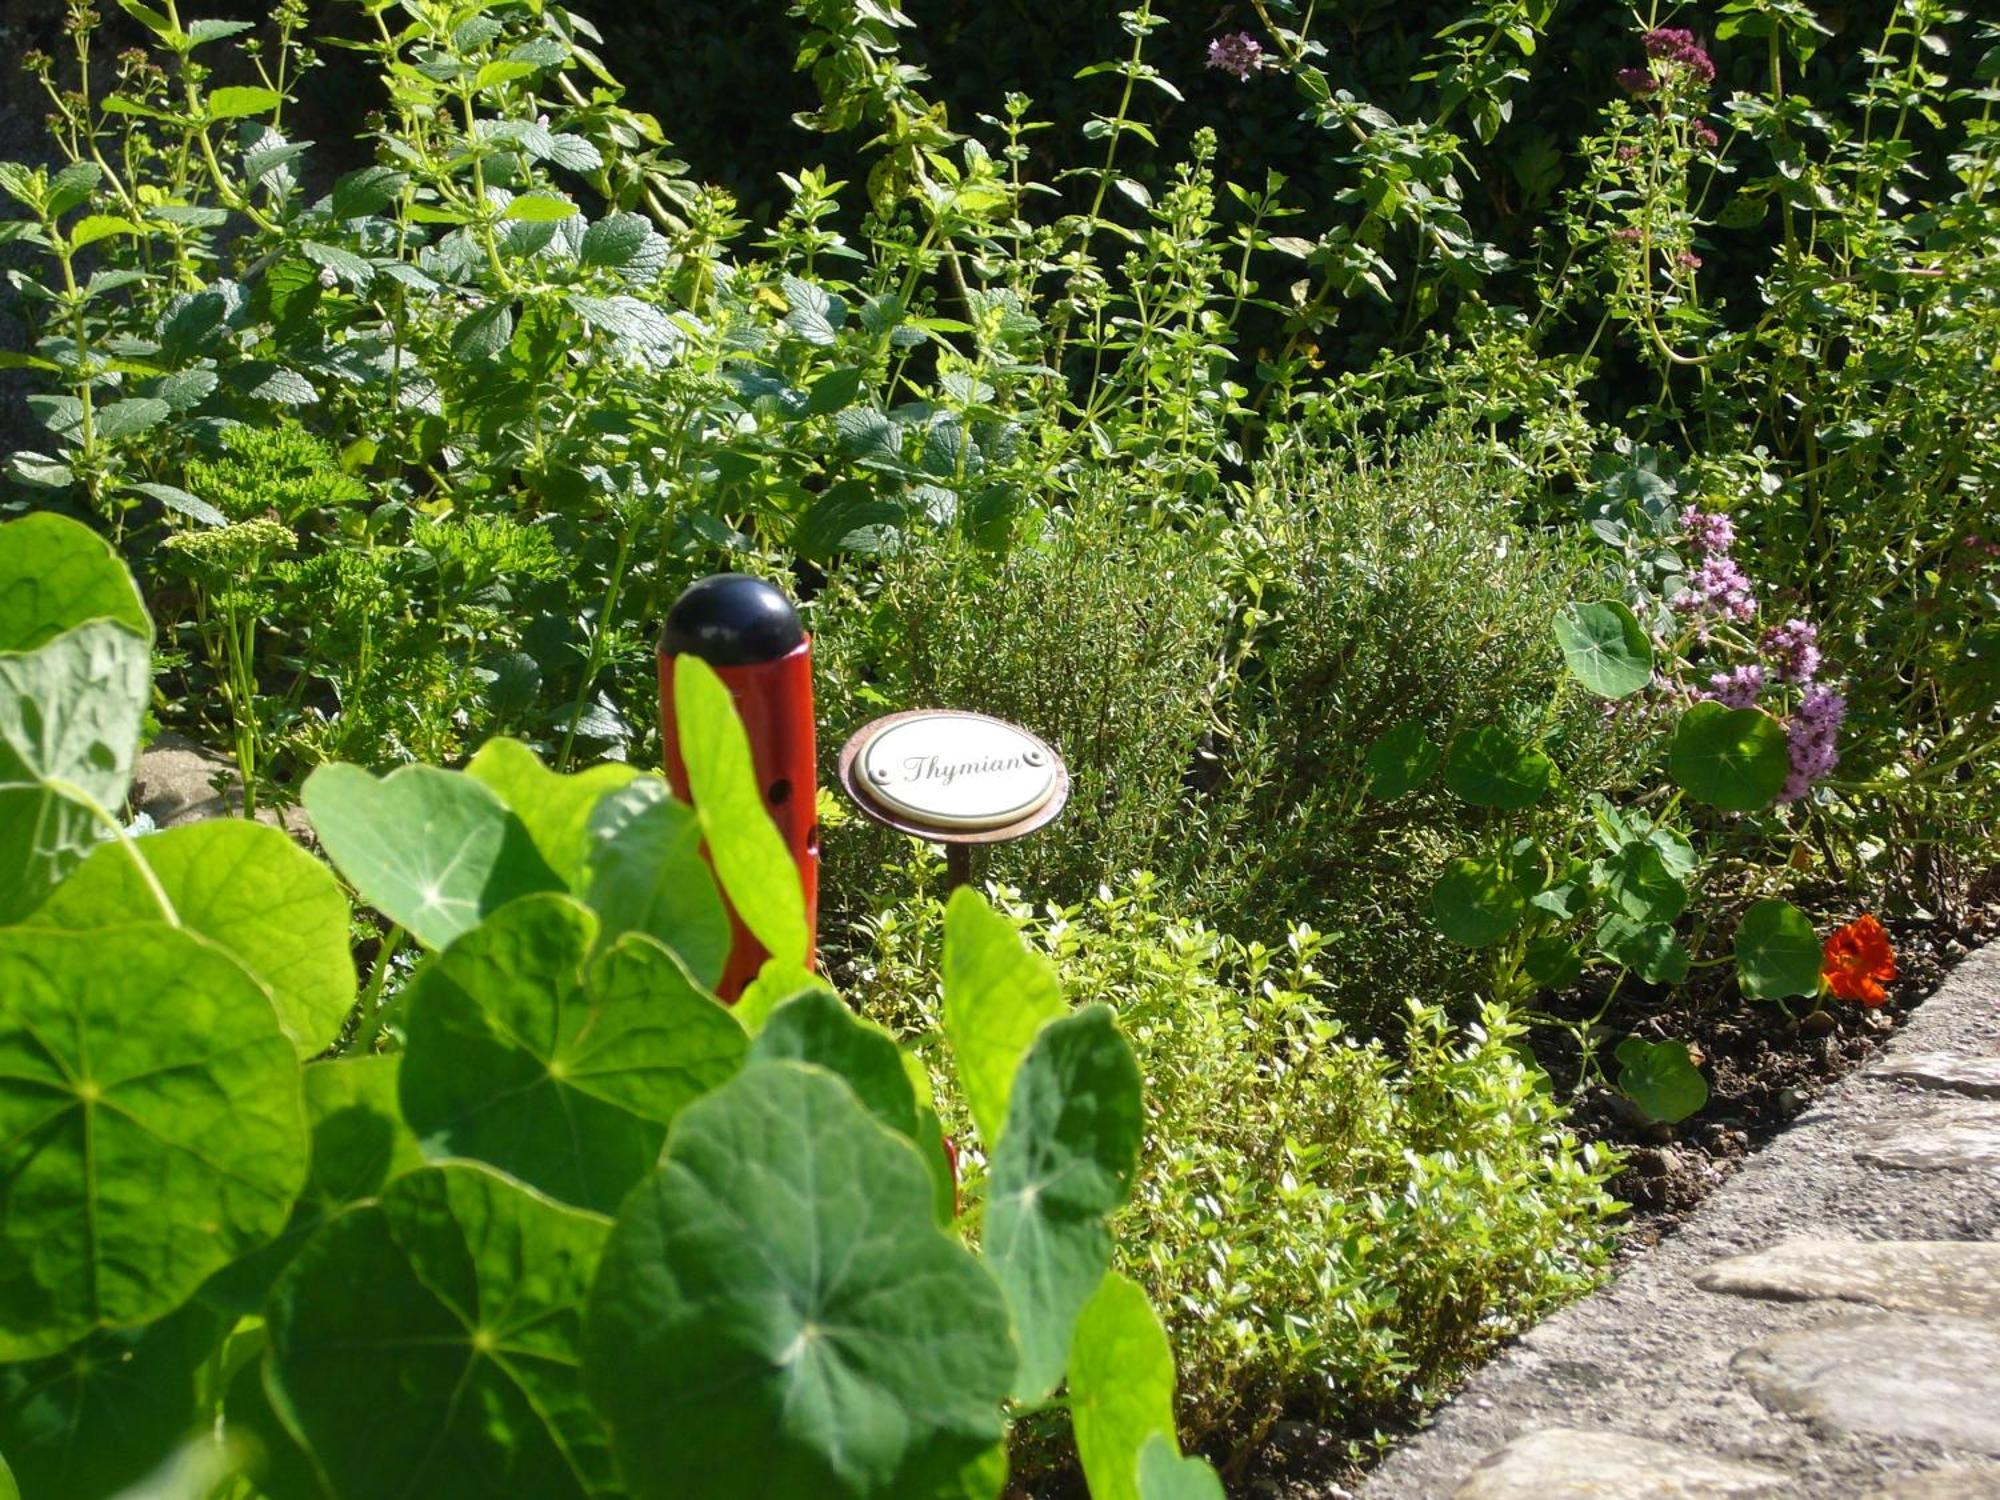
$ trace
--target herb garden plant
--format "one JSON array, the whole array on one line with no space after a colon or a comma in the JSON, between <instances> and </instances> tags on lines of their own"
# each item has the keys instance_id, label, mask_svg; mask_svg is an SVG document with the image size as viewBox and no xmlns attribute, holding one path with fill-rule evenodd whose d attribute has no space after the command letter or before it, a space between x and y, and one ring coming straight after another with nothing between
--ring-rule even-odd
<instances>
[{"instance_id":1,"label":"herb garden plant","mask_svg":"<svg viewBox=\"0 0 2000 1500\"><path fill-rule=\"evenodd\" d=\"M376 1498L385 1494L998 1496L1010 1412L1063 1405L1093 1494L1155 1500L1221 1495L1205 1464L1177 1456L1172 1355L1142 1290L1112 1271L1108 1218L1130 1193L1144 1119L1138 1067L1110 1009L1065 1007L1050 970L974 892L953 899L943 957L946 1030L987 1168L981 1194L962 1203L927 1086L895 1044L807 975L803 906L783 843L759 807L747 742L718 678L692 661L675 678L694 807L623 766L560 776L515 741L491 741L462 773L411 765L382 780L340 764L316 772L304 795L317 834L345 880L426 955L387 1011L357 1000L342 883L280 831L246 820L132 837L118 817L148 695L150 626L121 563L87 528L45 515L0 526L0 837L11 921L0 932L0 1452L29 1500L107 1496L176 1464L193 1494ZM727 897L774 957L736 1012L709 995L729 940L705 845Z\"/></svg>"}]
</instances>

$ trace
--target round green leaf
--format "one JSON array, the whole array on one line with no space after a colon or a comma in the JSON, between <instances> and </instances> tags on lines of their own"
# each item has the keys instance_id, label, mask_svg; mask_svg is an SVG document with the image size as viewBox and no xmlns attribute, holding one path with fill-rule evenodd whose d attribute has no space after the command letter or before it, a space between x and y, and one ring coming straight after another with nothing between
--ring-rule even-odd
<instances>
[{"instance_id":1,"label":"round green leaf","mask_svg":"<svg viewBox=\"0 0 2000 1500\"><path fill-rule=\"evenodd\" d=\"M1446 788L1468 804L1512 810L1527 808L1539 800L1555 782L1554 765L1543 752L1499 727L1483 726L1464 733L1454 744L1445 767Z\"/></svg>"},{"instance_id":2,"label":"round green leaf","mask_svg":"<svg viewBox=\"0 0 2000 1500\"><path fill-rule=\"evenodd\" d=\"M1615 911L1607 916L1598 929L1595 940L1598 949L1632 971L1648 983L1661 984L1679 983L1689 971L1689 955L1668 924L1642 922Z\"/></svg>"},{"instance_id":3,"label":"round green leaf","mask_svg":"<svg viewBox=\"0 0 2000 1500\"><path fill-rule=\"evenodd\" d=\"M1003 1295L979 1260L933 1223L931 1181L914 1145L873 1121L844 1082L819 1069L780 1061L755 1065L680 1115L659 1171L632 1193L610 1237L589 1303L585 1367L588 1388L610 1421L621 1468L637 1500L826 1500L833 1496L930 1495L985 1457L1001 1437L1000 1404L1010 1389L1016 1359Z\"/></svg>"},{"instance_id":4,"label":"round green leaf","mask_svg":"<svg viewBox=\"0 0 2000 1500\"><path fill-rule=\"evenodd\" d=\"M1759 999L1779 999L1818 993L1824 954L1810 919L1796 907L1782 900L1766 899L1752 905L1739 923L1735 940L1735 957L1740 987L1745 995Z\"/></svg>"},{"instance_id":5,"label":"round green leaf","mask_svg":"<svg viewBox=\"0 0 2000 1500\"><path fill-rule=\"evenodd\" d=\"M129 786L150 689L151 661L148 641L114 620L93 620L22 654L0 653L0 912L16 918L34 909L104 834L101 811L119 808Z\"/></svg>"},{"instance_id":6,"label":"round green leaf","mask_svg":"<svg viewBox=\"0 0 2000 1500\"><path fill-rule=\"evenodd\" d=\"M278 1234L305 1175L307 1146L296 1057L261 986L227 955L198 938L158 923L78 933L19 928L0 930L0 1182L0 1361L32 1358L61 1348L97 1328L134 1326L161 1317L185 1301L209 1274Z\"/></svg>"},{"instance_id":7,"label":"round green leaf","mask_svg":"<svg viewBox=\"0 0 2000 1500\"><path fill-rule=\"evenodd\" d=\"M1107 1274L1078 1319L1070 1358L1069 1397L1077 1448L1092 1500L1140 1500L1138 1469L1140 1452L1155 1434L1175 1432L1173 1359L1167 1335L1141 1287L1116 1271Z\"/></svg>"},{"instance_id":8,"label":"round green leaf","mask_svg":"<svg viewBox=\"0 0 2000 1500\"><path fill-rule=\"evenodd\" d=\"M196 1303L144 1328L100 1331L69 1348L41 1360L0 1366L0 1445L29 1495L85 1500L114 1495L145 1477L172 1454L197 1423L196 1380L226 1330L216 1314Z\"/></svg>"},{"instance_id":9,"label":"round green leaf","mask_svg":"<svg viewBox=\"0 0 2000 1500\"><path fill-rule=\"evenodd\" d=\"M236 1318L259 1313L271 1285L318 1226L349 1205L377 1196L390 1177L424 1165L416 1139L402 1121L397 1098L399 1054L361 1054L309 1065L302 1072L310 1138L310 1160L307 1181L284 1231L267 1245L225 1268L203 1286L199 1300Z\"/></svg>"},{"instance_id":10,"label":"round green leaf","mask_svg":"<svg viewBox=\"0 0 2000 1500\"><path fill-rule=\"evenodd\" d=\"M1219 1477L1211 1466L1199 1458L1184 1458L1178 1455L1173 1439L1167 1433L1155 1433L1140 1452L1138 1485L1140 1500L1227 1500Z\"/></svg>"},{"instance_id":11,"label":"round green leaf","mask_svg":"<svg viewBox=\"0 0 2000 1500\"><path fill-rule=\"evenodd\" d=\"M1105 1219L1128 1198L1136 1169L1143 1125L1141 1072L1108 1006L1095 1005L1045 1025L1030 1049L1015 1080L1006 1129L990 1160L983 1250L1012 1307L1023 1356L1013 1395L1021 1401L1041 1400L1063 1376L1076 1318L1105 1275L1114 1245Z\"/></svg>"},{"instance_id":12,"label":"round green leaf","mask_svg":"<svg viewBox=\"0 0 2000 1500\"><path fill-rule=\"evenodd\" d=\"M91 528L54 512L37 512L0 525L0 652L32 652L66 631L93 619L111 619L150 641L153 628L132 577L113 547Z\"/></svg>"},{"instance_id":13,"label":"round green leaf","mask_svg":"<svg viewBox=\"0 0 2000 1500\"><path fill-rule=\"evenodd\" d=\"M1555 620L1554 633L1568 669L1590 692L1608 699L1623 698L1646 687L1653 677L1653 646L1633 612L1620 601L1569 605Z\"/></svg>"},{"instance_id":14,"label":"round green leaf","mask_svg":"<svg viewBox=\"0 0 2000 1500\"><path fill-rule=\"evenodd\" d=\"M694 656L677 657L672 680L680 748L692 799L718 879L740 919L771 957L804 965L811 947L799 870L765 805L747 737L728 689L710 666Z\"/></svg>"},{"instance_id":15,"label":"round green leaf","mask_svg":"<svg viewBox=\"0 0 2000 1500\"><path fill-rule=\"evenodd\" d=\"M919 1104L899 1047L887 1030L855 1015L836 995L817 987L788 1000L772 1012L750 1046L750 1061L791 1061L816 1065L842 1078L872 1115L888 1127L916 1141L919 1137Z\"/></svg>"},{"instance_id":16,"label":"round green leaf","mask_svg":"<svg viewBox=\"0 0 2000 1500\"><path fill-rule=\"evenodd\" d=\"M728 913L701 848L701 828L691 808L671 798L663 780L648 775L603 798L590 813L585 876L578 891L600 919L600 943L632 930L653 937L678 955L698 981L711 988L720 980L734 937Z\"/></svg>"},{"instance_id":17,"label":"round green leaf","mask_svg":"<svg viewBox=\"0 0 2000 1500\"><path fill-rule=\"evenodd\" d=\"M82 931L109 924L160 919L162 912L147 870L169 901L182 926L220 946L267 986L281 1021L302 1057L315 1056L335 1040L357 996L346 898L330 871L277 828L242 819L218 819L172 829L134 841L99 845L30 919L36 925Z\"/></svg>"},{"instance_id":18,"label":"round green leaf","mask_svg":"<svg viewBox=\"0 0 2000 1500\"><path fill-rule=\"evenodd\" d=\"M1471 948L1490 946L1514 930L1525 915L1526 903L1506 866L1494 859L1459 858L1450 863L1432 891L1432 916L1439 929L1449 940Z\"/></svg>"},{"instance_id":19,"label":"round green leaf","mask_svg":"<svg viewBox=\"0 0 2000 1500\"><path fill-rule=\"evenodd\" d=\"M632 782L638 773L626 764L608 763L567 775L548 770L530 747L512 739L496 738L485 743L466 765L466 774L489 788L521 821L546 864L569 889L581 895L590 846L589 827L593 810L605 797Z\"/></svg>"},{"instance_id":20,"label":"round green leaf","mask_svg":"<svg viewBox=\"0 0 2000 1500\"><path fill-rule=\"evenodd\" d=\"M1670 1124L1689 1118L1706 1104L1710 1092L1706 1081L1693 1062L1686 1044L1678 1041L1649 1042L1636 1036L1621 1041L1614 1054L1620 1066L1618 1088L1652 1121Z\"/></svg>"},{"instance_id":21,"label":"round green leaf","mask_svg":"<svg viewBox=\"0 0 2000 1500\"><path fill-rule=\"evenodd\" d=\"M540 855L527 828L487 786L469 776L424 766L407 766L378 781L356 766L333 764L319 767L306 781L301 798L328 855L361 897L433 950L443 948L501 906L524 894L561 889L563 882Z\"/></svg>"},{"instance_id":22,"label":"round green leaf","mask_svg":"<svg viewBox=\"0 0 2000 1500\"><path fill-rule=\"evenodd\" d=\"M1367 753L1366 762L1370 775L1369 794L1379 800L1392 801L1421 785L1434 773L1441 756L1440 748L1428 737L1421 722L1411 720L1397 724L1376 740Z\"/></svg>"},{"instance_id":23,"label":"round green leaf","mask_svg":"<svg viewBox=\"0 0 2000 1500\"><path fill-rule=\"evenodd\" d=\"M1581 976L1583 965L1582 955L1573 944L1562 937L1552 935L1538 938L1529 943L1524 956L1523 967L1529 978L1544 989L1555 990L1565 989Z\"/></svg>"},{"instance_id":24,"label":"round green leaf","mask_svg":"<svg viewBox=\"0 0 2000 1500\"><path fill-rule=\"evenodd\" d=\"M1687 886L1668 869L1666 853L1651 841L1634 841L1623 846L1616 854L1598 863L1595 874L1612 906L1640 923L1670 923L1682 913L1688 901Z\"/></svg>"},{"instance_id":25,"label":"round green leaf","mask_svg":"<svg viewBox=\"0 0 2000 1500\"><path fill-rule=\"evenodd\" d=\"M1669 754L1669 774L1692 797L1725 812L1747 812L1769 806L1781 791L1789 773L1787 737L1783 726L1770 715L1756 708L1731 709L1711 700L1689 707L1677 727Z\"/></svg>"},{"instance_id":26,"label":"round green leaf","mask_svg":"<svg viewBox=\"0 0 2000 1500\"><path fill-rule=\"evenodd\" d=\"M741 1066L748 1039L728 1011L696 986L675 958L651 939L629 934L593 959L596 922L587 909L567 895L539 894L506 906L424 966L407 991L400 1093L404 1115L430 1155L471 1157L491 1163L566 1202L610 1213L657 1159L669 1122L683 1106L722 1083Z\"/></svg>"},{"instance_id":27,"label":"round green leaf","mask_svg":"<svg viewBox=\"0 0 2000 1500\"><path fill-rule=\"evenodd\" d=\"M328 1222L301 1251L271 1294L266 1382L272 1406L312 1455L337 1500L419 1495L438 1500L504 1495L562 1500L618 1494L604 1430L584 1398L577 1375L582 1307L609 1225L599 1216L565 1208L475 1163L453 1163L409 1173L390 1182L378 1202L356 1207Z\"/></svg>"}]
</instances>

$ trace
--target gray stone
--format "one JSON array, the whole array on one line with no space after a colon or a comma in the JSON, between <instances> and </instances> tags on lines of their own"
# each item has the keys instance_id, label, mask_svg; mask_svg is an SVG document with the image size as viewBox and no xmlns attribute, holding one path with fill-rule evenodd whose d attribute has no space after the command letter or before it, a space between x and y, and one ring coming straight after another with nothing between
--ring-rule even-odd
<instances>
[{"instance_id":1,"label":"gray stone","mask_svg":"<svg viewBox=\"0 0 2000 1500\"><path fill-rule=\"evenodd\" d=\"M149 817L157 828L166 829L224 816L240 816L242 805L241 780L231 759L174 732L162 732L137 760L131 796L134 810ZM310 826L301 808L285 808L282 818L268 808L260 808L258 818L302 838L309 836Z\"/></svg>"},{"instance_id":2,"label":"gray stone","mask_svg":"<svg viewBox=\"0 0 2000 1500\"><path fill-rule=\"evenodd\" d=\"M1863 1126L1857 1133L1862 1143L1856 1147L1856 1156L1862 1161L1882 1166L1914 1170L1975 1169L2000 1170L2000 1114L1984 1113L1939 1117L1899 1124Z\"/></svg>"},{"instance_id":3,"label":"gray stone","mask_svg":"<svg viewBox=\"0 0 2000 1500\"><path fill-rule=\"evenodd\" d=\"M1945 1053L1914 1053L1884 1057L1872 1070L1878 1076L1926 1088L1953 1092L1981 1098L2000 1098L2000 1056L1980 1056Z\"/></svg>"},{"instance_id":4,"label":"gray stone","mask_svg":"<svg viewBox=\"0 0 2000 1500\"><path fill-rule=\"evenodd\" d=\"M2000 1244L1964 1241L1880 1241L1792 1239L1766 1250L1718 1261L1696 1276L1696 1284L1710 1291L1779 1299L1834 1299L1868 1303L1890 1311L1972 1316L2000 1320Z\"/></svg>"},{"instance_id":5,"label":"gray stone","mask_svg":"<svg viewBox=\"0 0 2000 1500\"><path fill-rule=\"evenodd\" d=\"M2000 1500L2000 1466L1967 1466L1897 1476L1869 1495L1868 1500Z\"/></svg>"},{"instance_id":6,"label":"gray stone","mask_svg":"<svg viewBox=\"0 0 2000 1500\"><path fill-rule=\"evenodd\" d=\"M1884 1314L1846 1317L1773 1337L1740 1352L1731 1363L1766 1407L1806 1418L1819 1430L1922 1441L1974 1452L2000 1454L2000 1326L1977 1321Z\"/></svg>"},{"instance_id":7,"label":"gray stone","mask_svg":"<svg viewBox=\"0 0 2000 1500\"><path fill-rule=\"evenodd\" d=\"M1780 1494L1788 1482L1786 1474L1763 1466L1726 1461L1669 1444L1610 1431L1552 1428L1521 1436L1486 1457L1455 1492L1455 1500L1723 1500Z\"/></svg>"}]
</instances>

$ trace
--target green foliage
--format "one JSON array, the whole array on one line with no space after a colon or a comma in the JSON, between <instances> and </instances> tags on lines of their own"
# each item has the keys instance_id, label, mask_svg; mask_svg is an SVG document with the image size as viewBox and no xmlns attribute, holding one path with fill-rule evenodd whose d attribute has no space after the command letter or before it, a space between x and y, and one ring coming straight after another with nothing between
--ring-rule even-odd
<instances>
[{"instance_id":1,"label":"green foliage","mask_svg":"<svg viewBox=\"0 0 2000 1500\"><path fill-rule=\"evenodd\" d=\"M1167 1324L1180 1376L1176 1406L1181 1437L1248 1445L1283 1411L1354 1421L1388 1418L1446 1386L1491 1341L1592 1284L1607 1254L1609 1156L1568 1136L1544 1081L1515 1053L1522 1029L1496 1010L1462 1034L1430 1006L1407 1011L1399 1061L1380 1045L1345 1034L1338 1017L1337 948L1302 926L1282 949L1236 942L1179 914L1171 890L1149 878L1031 923L1028 932L1054 957L1065 994L1112 1007L1146 1078L1147 1125L1132 1203L1114 1222L1117 1267L1144 1286ZM962 1144L968 1139L965 1101L954 1080L935 974L945 918L939 901L919 896L888 910L871 924L872 944L857 960L862 1008L910 1039L928 1062L941 1113ZM1009 1166L1012 1123L983 1170L986 1192Z\"/></svg>"},{"instance_id":2,"label":"green foliage","mask_svg":"<svg viewBox=\"0 0 2000 1500\"><path fill-rule=\"evenodd\" d=\"M1770 805L1784 785L1789 768L1784 729L1768 714L1753 708L1732 709L1712 702L1695 704L1682 718L1670 749L1669 769L1676 783L1699 800L1726 812L1748 812Z\"/></svg>"},{"instance_id":3,"label":"green foliage","mask_svg":"<svg viewBox=\"0 0 2000 1500\"><path fill-rule=\"evenodd\" d=\"M386 944L352 1030L353 1055L305 1066L280 1017L325 1027L323 899L344 935L350 914L330 876L275 829L222 822L132 841L102 803L88 809L109 834L26 920L0 927L0 1198L9 1208L0 1236L0 1437L31 1486L97 1500L144 1476L188 1493L352 1500L394 1492L595 1497L755 1493L792 1499L1000 1493L1021 1345L1033 1351L1037 1396L1076 1368L1111 1369L1124 1334L1080 1318L1112 1255L1105 1223L1129 1195L1143 1109L1132 1047L1104 1007L1067 1014L1053 990L1012 1056L980 1054L998 1099L1015 1098L998 1201L968 1205L994 1239L978 1254L957 1223L936 1117L896 1042L774 959L771 982L806 991L764 1016L757 1042L656 936L633 930L601 942L590 857L630 828L595 811L646 784L626 774L553 779L519 746L482 754L476 775L410 766L379 782L353 766L323 767L307 791L342 870L434 949L385 1006ZM945 956L974 1036L1013 1036L1006 980L1028 961L1010 927L968 891ZM730 788L743 730L721 697L689 704L688 758L723 805L688 813L719 846L729 810L765 817ZM11 715L61 714L72 697L143 700L147 687L51 669L49 695L8 700ZM1102 1492L1130 1493L1146 1433L1113 1428L1091 1438ZM785 910L737 869L730 885L743 909ZM532 831L484 782L521 799ZM673 849L643 835L628 861Z\"/></svg>"},{"instance_id":4,"label":"green foliage","mask_svg":"<svg viewBox=\"0 0 2000 1500\"><path fill-rule=\"evenodd\" d=\"M1652 646L1633 612L1622 601L1572 605L1556 618L1555 633L1569 671L1588 689L1599 696L1612 699L1627 697L1649 685L1654 671Z\"/></svg>"},{"instance_id":5,"label":"green foliage","mask_svg":"<svg viewBox=\"0 0 2000 1500\"><path fill-rule=\"evenodd\" d=\"M1674 1124L1697 1112L1708 1101L1708 1084L1694 1064L1686 1044L1679 1041L1650 1042L1634 1035L1619 1043L1615 1055L1619 1065L1618 1087L1649 1120Z\"/></svg>"},{"instance_id":6,"label":"green foliage","mask_svg":"<svg viewBox=\"0 0 2000 1500\"><path fill-rule=\"evenodd\" d=\"M1786 901L1768 899L1755 902L1743 915L1736 929L1734 953L1739 982L1746 996L1765 1000L1818 994L1823 950L1807 915Z\"/></svg>"}]
</instances>

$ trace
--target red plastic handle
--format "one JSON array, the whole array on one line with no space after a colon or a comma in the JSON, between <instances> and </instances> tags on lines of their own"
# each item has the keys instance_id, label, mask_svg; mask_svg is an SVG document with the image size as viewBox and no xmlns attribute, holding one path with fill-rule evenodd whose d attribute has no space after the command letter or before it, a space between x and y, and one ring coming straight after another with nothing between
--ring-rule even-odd
<instances>
[{"instance_id":1,"label":"red plastic handle","mask_svg":"<svg viewBox=\"0 0 2000 1500\"><path fill-rule=\"evenodd\" d=\"M730 691L746 730L763 799L799 870L808 924L808 966L814 963L816 951L819 848L811 645L809 636L787 654L770 661L714 667ZM661 725L667 775L674 794L685 802L690 796L674 711L673 672L678 657L663 650L659 654ZM730 956L716 993L726 1003L735 1004L768 955L730 907L733 941Z\"/></svg>"}]
</instances>

